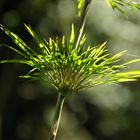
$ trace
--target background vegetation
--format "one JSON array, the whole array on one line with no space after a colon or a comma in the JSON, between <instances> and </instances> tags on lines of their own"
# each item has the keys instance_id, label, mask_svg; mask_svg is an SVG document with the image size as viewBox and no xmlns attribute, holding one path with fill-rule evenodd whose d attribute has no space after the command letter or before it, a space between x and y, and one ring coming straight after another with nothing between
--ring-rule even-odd
<instances>
[{"instance_id":1,"label":"background vegetation","mask_svg":"<svg viewBox=\"0 0 140 140\"><path fill-rule=\"evenodd\" d=\"M140 86L140 79L136 82L127 83L118 85L100 86L78 94L67 101L64 108L58 136L58 140L62 139L73 140L138 140L140 136L140 96L139 92ZM48 137L51 119L53 115L53 111L56 101L55 90L50 88L49 85L42 90L42 89L38 83L28 83L22 79L18 79L17 76L27 72L28 67L26 66L15 64L4 64L0 66L0 124L1 140L32 140L30 139L39 140L46 140ZM16 33L33 47L35 47L35 45L25 30L23 23L26 23L31 25L38 35L48 38L50 36L60 36L63 34L69 34L71 23L75 18L75 2L71 0L34 0L30 1L26 0L16 1L0 0L0 23ZM136 14L129 13L129 18L127 19L120 13L112 11L112 9L106 6L105 1L99 0L94 2L93 0L87 20L86 31L88 37L88 41L97 44L102 43L107 40L109 52L113 54L124 50L128 50L128 52L122 59L122 61L140 57L140 38L139 40L140 33L140 13ZM6 48L0 48L0 59L16 58L18 56ZM14 45L9 38L0 31L0 44L6 43ZM131 65L133 69L139 69L140 67L139 63Z\"/></svg>"}]
</instances>

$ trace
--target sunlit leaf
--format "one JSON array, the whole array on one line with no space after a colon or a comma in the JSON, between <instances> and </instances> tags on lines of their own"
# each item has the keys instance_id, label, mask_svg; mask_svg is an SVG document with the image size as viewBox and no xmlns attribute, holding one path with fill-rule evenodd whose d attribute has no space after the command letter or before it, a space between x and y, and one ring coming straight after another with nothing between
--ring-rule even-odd
<instances>
[{"instance_id":1,"label":"sunlit leaf","mask_svg":"<svg viewBox=\"0 0 140 140\"><path fill-rule=\"evenodd\" d=\"M78 17L82 16L81 15L81 11L84 1L85 0L78 0L78 6L77 4L78 12Z\"/></svg>"},{"instance_id":2,"label":"sunlit leaf","mask_svg":"<svg viewBox=\"0 0 140 140\"><path fill-rule=\"evenodd\" d=\"M74 30L74 25L72 23L72 27L70 39L70 43L74 43L74 37L75 39Z\"/></svg>"},{"instance_id":3,"label":"sunlit leaf","mask_svg":"<svg viewBox=\"0 0 140 140\"><path fill-rule=\"evenodd\" d=\"M38 44L39 46L40 51L43 53L47 52L48 54L49 52L49 50L48 49L43 42L35 33L31 28L32 27L25 25L27 24L24 24L26 29L27 29L27 30Z\"/></svg>"},{"instance_id":4,"label":"sunlit leaf","mask_svg":"<svg viewBox=\"0 0 140 140\"><path fill-rule=\"evenodd\" d=\"M0 28L1 29L8 35L15 44L21 48L21 50L23 50L27 55L31 55L30 54L31 49L27 46L25 42L24 42L15 34L7 29L1 25Z\"/></svg>"}]
</instances>

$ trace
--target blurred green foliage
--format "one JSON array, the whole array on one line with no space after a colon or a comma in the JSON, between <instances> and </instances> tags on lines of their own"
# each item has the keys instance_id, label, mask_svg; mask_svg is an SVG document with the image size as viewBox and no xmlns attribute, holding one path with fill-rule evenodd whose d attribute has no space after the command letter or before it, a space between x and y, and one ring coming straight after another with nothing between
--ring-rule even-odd
<instances>
[{"instance_id":1,"label":"blurred green foliage","mask_svg":"<svg viewBox=\"0 0 140 140\"><path fill-rule=\"evenodd\" d=\"M140 81L130 83L126 83L122 85L102 86L91 89L80 94L75 97L71 97L67 102L62 118L58 139L77 140L138 140L140 136L139 132L140 128ZM1 92L0 97L0 117L1 139L6 140L12 139L27 140L35 139L46 140L48 136L50 118L56 101L55 94L56 91L48 87L45 91L40 90L38 83L28 83L20 84L26 81L17 80L18 75L27 72L28 67L19 65L12 65L10 64L1 66L0 73L0 88ZM27 42L31 42L32 45L32 39L27 34L24 29L23 23L30 24L41 37L41 34L47 38L49 36L60 36L64 33L68 35L71 27L71 22L75 20L75 8L76 4L75 1L67 0L39 0L27 1L29 0L16 1L0 0L0 23L4 25L8 28L15 31ZM139 13L137 14L128 13L128 19L124 18L125 17L118 12L113 11L102 1L95 1L92 5L88 16L86 29L88 41L97 44L101 43L107 40L109 52L112 54L128 49L128 53L124 56L122 61L129 60L135 58L139 58L140 54L140 42L139 38L140 32L140 17ZM0 59L17 58L17 55L6 49L0 48ZM0 32L0 42L7 42L11 44L10 40ZM140 65L134 63L131 68L135 69L139 69ZM47 91L49 95L42 94ZM36 44L30 46L35 48Z\"/></svg>"},{"instance_id":2,"label":"blurred green foliage","mask_svg":"<svg viewBox=\"0 0 140 140\"><path fill-rule=\"evenodd\" d=\"M140 10L140 2L135 1L131 0L106 0L108 3L113 9L114 11L115 9L126 15L126 9L130 11L134 11L133 12L136 10Z\"/></svg>"}]
</instances>

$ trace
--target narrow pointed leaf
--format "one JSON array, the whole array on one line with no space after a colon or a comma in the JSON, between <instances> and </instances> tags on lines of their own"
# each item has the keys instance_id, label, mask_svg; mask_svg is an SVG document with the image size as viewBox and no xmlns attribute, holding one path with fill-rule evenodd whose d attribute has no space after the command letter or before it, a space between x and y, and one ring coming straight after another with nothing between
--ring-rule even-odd
<instances>
[{"instance_id":1,"label":"narrow pointed leaf","mask_svg":"<svg viewBox=\"0 0 140 140\"><path fill-rule=\"evenodd\" d=\"M30 47L28 47L26 43L21 40L23 39L20 38L14 33L5 28L6 27L1 26L1 28L11 39L15 44L21 48L21 50L23 50L27 55L31 56L31 52L32 54L33 52Z\"/></svg>"},{"instance_id":2,"label":"narrow pointed leaf","mask_svg":"<svg viewBox=\"0 0 140 140\"><path fill-rule=\"evenodd\" d=\"M0 46L4 46L7 47L15 52L20 55L26 57L24 58L28 58L28 55L22 52L17 49L15 49L15 48L5 44L4 44L0 45Z\"/></svg>"},{"instance_id":3,"label":"narrow pointed leaf","mask_svg":"<svg viewBox=\"0 0 140 140\"><path fill-rule=\"evenodd\" d=\"M78 17L82 16L81 15L81 11L84 1L85 0L78 0L78 6L77 4L78 12Z\"/></svg>"},{"instance_id":4,"label":"narrow pointed leaf","mask_svg":"<svg viewBox=\"0 0 140 140\"><path fill-rule=\"evenodd\" d=\"M27 24L24 24L26 29L27 29L27 30L38 44L41 52L46 53L46 49L47 51L48 54L48 50L46 46L43 42L35 33L31 28L32 27L25 25Z\"/></svg>"},{"instance_id":5,"label":"narrow pointed leaf","mask_svg":"<svg viewBox=\"0 0 140 140\"><path fill-rule=\"evenodd\" d=\"M0 63L17 63L26 64L31 66L35 65L31 62L33 61L27 60L18 60L12 59L14 60L4 60L0 61Z\"/></svg>"},{"instance_id":6,"label":"narrow pointed leaf","mask_svg":"<svg viewBox=\"0 0 140 140\"><path fill-rule=\"evenodd\" d=\"M75 36L74 33L74 25L72 23L72 28L70 38L70 43L73 43L74 41Z\"/></svg>"},{"instance_id":7,"label":"narrow pointed leaf","mask_svg":"<svg viewBox=\"0 0 140 140\"><path fill-rule=\"evenodd\" d=\"M135 63L140 61L140 57L139 59L129 60L131 61L126 62L123 64L124 66L130 64Z\"/></svg>"}]
</instances>

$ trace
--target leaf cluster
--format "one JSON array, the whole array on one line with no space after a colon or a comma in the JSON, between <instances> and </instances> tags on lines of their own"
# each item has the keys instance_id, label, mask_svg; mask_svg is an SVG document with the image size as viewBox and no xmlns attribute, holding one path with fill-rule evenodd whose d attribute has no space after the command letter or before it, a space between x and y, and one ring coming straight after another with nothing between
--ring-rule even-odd
<instances>
[{"instance_id":1,"label":"leaf cluster","mask_svg":"<svg viewBox=\"0 0 140 140\"><path fill-rule=\"evenodd\" d=\"M70 37L68 40L68 42L64 35L60 41L57 37L54 41L51 37L47 40L44 39L42 40L37 36L30 26L24 25L27 30L37 43L37 47L39 51L38 53L32 49L20 38L14 33L2 26L0 27L12 40L18 47L18 48L7 46L8 47L17 53L22 56L23 59L11 60L6 60L0 61L0 63L16 63L27 64L33 68L25 75L20 77L24 78L28 78L34 80L42 80L46 82L50 82L57 90L63 94L71 94L83 89L103 84L109 84L113 83L131 81L136 80L137 77L140 77L140 71L138 70L134 71L122 72L121 69L125 68L128 64L140 61L140 59L136 59L120 64L118 64L120 57L126 52L124 51L112 56L107 52L106 43L100 45L94 46L89 45L87 48L85 45L86 37L87 36L83 35L78 46L76 47L74 39L75 39L74 27L72 24L72 29Z\"/></svg>"}]
</instances>

